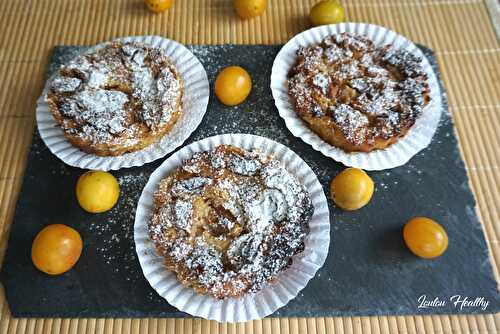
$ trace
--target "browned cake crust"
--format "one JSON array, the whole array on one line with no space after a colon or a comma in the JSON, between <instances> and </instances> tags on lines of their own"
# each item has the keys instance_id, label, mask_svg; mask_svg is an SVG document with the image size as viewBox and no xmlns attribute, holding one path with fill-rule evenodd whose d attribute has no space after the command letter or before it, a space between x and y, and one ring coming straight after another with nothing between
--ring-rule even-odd
<instances>
[{"instance_id":1,"label":"browned cake crust","mask_svg":"<svg viewBox=\"0 0 500 334\"><path fill-rule=\"evenodd\" d=\"M57 122L61 127L67 140L83 151L101 156L115 156L139 150L155 142L169 132L181 114L183 88L182 81L176 69L162 50L139 43L122 43L114 42L95 52L79 56L61 68L49 84L47 100L50 109Z\"/></svg>"},{"instance_id":2,"label":"browned cake crust","mask_svg":"<svg viewBox=\"0 0 500 334\"><path fill-rule=\"evenodd\" d=\"M150 236L160 254L165 257L165 265L175 273L180 282L195 289L198 293L208 294L216 298L239 297L246 293L259 291L267 282L275 281L279 273L291 265L293 255L303 251L305 238L309 231L309 222L314 209L308 193L303 186L274 159L231 146L222 145L206 152L198 153L161 181L154 197L154 212L148 226Z\"/></svg>"},{"instance_id":3,"label":"browned cake crust","mask_svg":"<svg viewBox=\"0 0 500 334\"><path fill-rule=\"evenodd\" d=\"M405 136L430 100L427 77L421 65L421 59L404 50L395 49L390 45L375 47L372 41L360 35L348 33L343 33L327 37L319 44L298 50L296 63L289 73L288 88L297 113L313 131L330 144L349 152L355 151L368 152L377 149L383 149Z\"/></svg>"}]
</instances>

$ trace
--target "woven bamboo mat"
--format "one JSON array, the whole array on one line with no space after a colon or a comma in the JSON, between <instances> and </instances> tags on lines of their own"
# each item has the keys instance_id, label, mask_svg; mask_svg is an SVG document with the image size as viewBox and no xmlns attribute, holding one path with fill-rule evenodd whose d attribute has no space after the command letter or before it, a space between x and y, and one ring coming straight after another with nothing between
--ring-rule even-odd
<instances>
[{"instance_id":1,"label":"woven bamboo mat","mask_svg":"<svg viewBox=\"0 0 500 334\"><path fill-rule=\"evenodd\" d=\"M154 34L165 36L186 44L247 43L282 43L308 26L307 13L315 0L269 0L268 10L259 18L243 22L233 14L231 0L177 0L174 8L163 14L155 15L145 10L141 0L1 0L0 5L0 77L2 81L0 95L0 252L3 256L16 201L22 180L27 151L30 144L34 121L35 102L41 91L48 58L52 47L60 44L92 44L120 36ZM455 121L462 151L478 204L478 209L488 241L495 273L498 277L500 261L499 237L500 233L500 134L500 46L484 2L478 0L344 0L349 20L383 25L433 49L436 53L449 96L451 112ZM226 325L195 319L17 319L11 317L3 293L0 288L0 333L190 333L301 333L475 333L500 333L500 315L472 316L426 316L268 319L235 325Z\"/></svg>"}]
</instances>

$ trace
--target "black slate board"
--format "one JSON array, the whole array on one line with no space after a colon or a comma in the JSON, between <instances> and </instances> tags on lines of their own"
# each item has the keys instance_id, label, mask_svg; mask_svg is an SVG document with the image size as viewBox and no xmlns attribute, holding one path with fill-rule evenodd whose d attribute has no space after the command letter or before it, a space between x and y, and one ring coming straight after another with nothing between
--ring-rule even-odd
<instances>
[{"instance_id":1,"label":"black slate board","mask_svg":"<svg viewBox=\"0 0 500 334\"><path fill-rule=\"evenodd\" d=\"M272 316L326 316L461 313L494 313L500 310L497 285L493 277L483 232L475 212L475 202L471 192L444 96L445 106L440 126L430 146L404 166L387 171L369 173L376 183L376 192L370 204L357 212L342 212L330 202L331 218L331 242L328 259L316 276L298 296ZM2 275L11 312L17 317L186 317L157 295L144 278L135 255L132 233L136 203L149 175L165 159L140 167L113 172L121 184L122 194L116 207L107 213L94 215L84 212L77 204L73 189L82 170L66 166L52 155L35 132L28 160L26 172L13 223ZM272 62L281 46L226 46L196 46L190 47L204 64L212 85L217 72L227 65L238 64L247 68L253 79L253 90L248 100L238 107L224 107L211 95L208 111L202 123L185 144L216 134L233 132L252 133L277 140L300 154L316 173L328 194L328 182L344 167L323 155L290 134L275 108L269 87ZM84 249L80 261L72 270L62 276L50 277L36 270L30 260L31 241L41 228L52 223L68 224L80 231L84 240ZM431 261L418 259L406 249L401 236L402 225L410 218L419 215L432 216L445 227L449 235L450 243L448 251L440 258ZM51 61L50 72L84 48L56 47ZM456 294L473 300L481 296L490 303L487 307L455 307L447 300ZM436 298L447 301L444 307L418 308L420 295L426 295L428 300ZM429 58L436 63L430 50L423 48Z\"/></svg>"}]
</instances>

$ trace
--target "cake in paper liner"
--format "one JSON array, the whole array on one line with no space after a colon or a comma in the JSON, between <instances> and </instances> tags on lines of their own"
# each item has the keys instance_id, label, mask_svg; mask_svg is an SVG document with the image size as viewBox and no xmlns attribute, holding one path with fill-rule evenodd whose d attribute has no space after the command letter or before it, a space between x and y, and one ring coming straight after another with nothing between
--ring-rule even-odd
<instances>
[{"instance_id":1,"label":"cake in paper liner","mask_svg":"<svg viewBox=\"0 0 500 334\"><path fill-rule=\"evenodd\" d=\"M114 170L126 167L138 166L162 157L182 144L196 128L200 123L206 111L209 93L209 85L206 73L200 62L187 48L176 42L156 36L139 36L118 39L112 42L128 43L132 42L139 43L162 50L175 68L176 75L180 76L183 85L182 110L180 117L176 116L162 128L159 128L155 138L144 138L144 144L137 143L137 147L143 147L153 140L153 143L140 150L115 156L100 156L85 152L70 143L64 135L63 131L54 118L45 99L49 89L49 85L53 80L48 80L44 91L37 104L37 121L40 135L53 154L69 165L82 168L101 170ZM85 54L103 50L111 43L102 43L89 49ZM110 130L116 129L116 124L109 124ZM100 151L106 151L107 147L99 146ZM153 117L145 121L154 121ZM151 98L144 95L143 99ZM80 138L73 136L72 140ZM115 95L121 93L117 91Z\"/></svg>"},{"instance_id":2,"label":"cake in paper liner","mask_svg":"<svg viewBox=\"0 0 500 334\"><path fill-rule=\"evenodd\" d=\"M280 115L284 120L289 130L296 136L300 138L325 155L346 165L371 170L378 170L396 167L405 163L414 155L429 144L437 127L441 111L441 99L439 87L436 76L429 62L421 51L415 45L405 38L393 32L382 27L366 24L348 23L344 24L324 26L311 29L300 34L291 39L282 49L277 56L273 65L271 81L271 87L274 99ZM302 47L308 47L320 43L328 36L340 37L343 32L352 33L366 37L372 41L376 48L390 44L394 50L403 50L411 57L422 58L421 65L424 74L427 78L425 85L425 94L426 100L430 98L430 102L420 111L421 115L416 120L409 118L410 127L406 126L404 132L408 131L405 136L399 138L395 135L388 142L397 141L384 149L372 151L368 153L360 152L349 153L328 143L313 131L309 127L298 115L289 96L288 87L288 76L297 59L297 50ZM377 146L387 145L381 140L377 140ZM363 150L369 149L368 145L363 144Z\"/></svg>"},{"instance_id":3,"label":"cake in paper liner","mask_svg":"<svg viewBox=\"0 0 500 334\"><path fill-rule=\"evenodd\" d=\"M325 195L321 186L312 170L294 152L282 145L266 138L242 134L229 134L211 137L192 144L182 149L164 162L151 176L139 200L134 229L137 254L145 276L154 289L171 304L179 309L192 315L224 322L237 322L258 319L269 315L295 297L299 292L315 274L325 261L329 246L329 214ZM250 151L259 151L264 156L271 156L283 166L307 191L315 211L309 221L309 233L305 238L304 251L294 256L291 266L279 273L275 282L264 284L261 289L254 293L247 293L238 298L217 299L207 294L200 294L179 282L175 274L164 266L165 258L159 255L149 235L148 224L152 216L154 208L153 197L161 180L181 166L182 162L192 157L194 153L208 151L220 145L228 145Z\"/></svg>"}]
</instances>

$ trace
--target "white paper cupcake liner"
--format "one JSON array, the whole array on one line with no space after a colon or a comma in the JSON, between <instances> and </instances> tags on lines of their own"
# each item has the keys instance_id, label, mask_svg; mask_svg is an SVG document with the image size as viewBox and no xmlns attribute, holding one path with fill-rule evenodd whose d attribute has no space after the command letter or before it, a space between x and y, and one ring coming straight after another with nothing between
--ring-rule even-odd
<instances>
[{"instance_id":1,"label":"white paper cupcake liner","mask_svg":"<svg viewBox=\"0 0 500 334\"><path fill-rule=\"evenodd\" d=\"M271 87L273 96L280 115L285 121L286 125L293 135L300 138L316 150L331 158L348 166L361 168L367 170L382 170L397 167L406 163L416 154L429 145L438 125L442 109L440 89L436 75L429 61L418 47L406 38L394 32L383 27L371 24L355 23L340 23L342 24L320 26L303 32L297 35L284 45L274 61L271 78ZM344 32L350 32L368 36L377 46L392 44L397 48L404 49L421 58L424 70L427 74L431 100L406 136L400 139L394 144L383 150L378 150L367 153L360 152L349 153L333 146L323 140L306 125L296 113L288 94L287 83L288 73L295 63L296 59L296 52L299 47L305 47L321 42L325 37Z\"/></svg>"},{"instance_id":2,"label":"white paper cupcake liner","mask_svg":"<svg viewBox=\"0 0 500 334\"><path fill-rule=\"evenodd\" d=\"M183 81L184 88L182 114L171 130L158 141L141 150L114 157L101 157L94 154L85 153L66 140L62 130L58 125L50 111L45 98L48 91L48 80L42 96L38 99L36 113L38 128L41 137L51 152L64 162L69 165L86 169L99 170L114 170L142 165L163 157L181 145L200 124L206 111L209 97L209 83L204 67L196 57L184 46L172 40L156 36L136 36L117 39L117 41L128 42L139 42L163 49L177 69ZM84 53L94 52L109 43L102 43L91 48Z\"/></svg>"},{"instance_id":3,"label":"white paper cupcake liner","mask_svg":"<svg viewBox=\"0 0 500 334\"><path fill-rule=\"evenodd\" d=\"M145 277L156 291L172 305L184 312L200 317L221 322L240 322L263 318L285 305L303 289L323 264L328 254L330 235L329 211L326 198L321 185L311 168L293 151L281 144L263 137L246 134L225 134L207 138L184 147L170 157L152 173L139 199L134 226L134 238L139 261ZM149 238L147 224L152 214L153 204L153 195L161 179L181 165L183 160L190 158L195 153L209 150L221 144L229 144L248 150L258 150L279 160L308 190L314 206L314 214L310 221L310 232L305 241L305 251L293 257L293 264L279 275L276 283L266 285L261 291L238 298L219 300L209 296L196 293L193 289L184 286L176 278L175 274L163 265L164 258L157 254L154 244Z\"/></svg>"}]
</instances>

